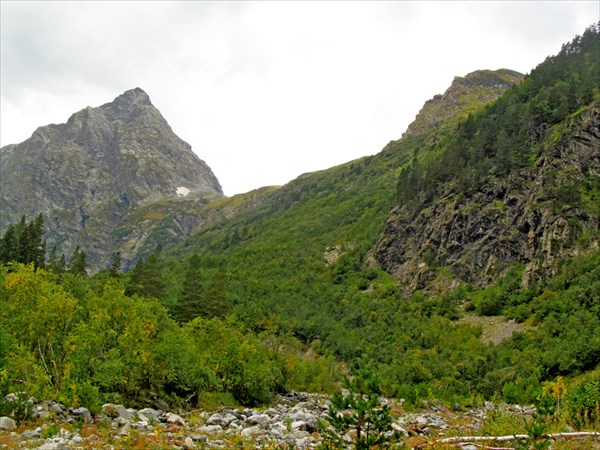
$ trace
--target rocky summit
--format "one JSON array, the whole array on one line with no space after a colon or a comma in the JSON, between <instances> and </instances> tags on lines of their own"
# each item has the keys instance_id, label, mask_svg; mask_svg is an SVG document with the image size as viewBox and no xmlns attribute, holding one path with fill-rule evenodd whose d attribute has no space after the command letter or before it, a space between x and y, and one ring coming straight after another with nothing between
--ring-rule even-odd
<instances>
[{"instance_id":1,"label":"rocky summit","mask_svg":"<svg viewBox=\"0 0 600 450\"><path fill-rule=\"evenodd\" d=\"M438 94L424 104L415 119L408 127L402 137L410 137L431 132L441 126L446 127L455 123L461 116L476 110L498 98L509 88L523 80L523 74L507 69L500 69L495 71L489 70L480 70L472 72L462 77L455 77L450 87L442 94Z\"/></svg>"},{"instance_id":2,"label":"rocky summit","mask_svg":"<svg viewBox=\"0 0 600 450\"><path fill-rule=\"evenodd\" d=\"M93 270L105 268L118 248L119 237L112 231L136 208L161 200L192 196L217 198L222 196L221 186L209 167L192 150L189 144L178 137L144 91L137 88L125 92L113 101L96 108L88 107L72 115L65 124L54 124L38 128L29 139L19 144L6 146L0 149L0 230L24 215L29 218L41 213L44 217L48 250L55 246L68 257L78 244L87 252L89 267Z\"/></svg>"}]
</instances>

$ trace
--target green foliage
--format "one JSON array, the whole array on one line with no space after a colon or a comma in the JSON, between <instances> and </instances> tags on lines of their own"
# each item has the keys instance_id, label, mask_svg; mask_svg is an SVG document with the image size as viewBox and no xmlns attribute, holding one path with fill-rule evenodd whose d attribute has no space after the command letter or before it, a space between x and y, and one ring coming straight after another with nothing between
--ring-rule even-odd
<instances>
[{"instance_id":1,"label":"green foliage","mask_svg":"<svg viewBox=\"0 0 600 450\"><path fill-rule=\"evenodd\" d=\"M121 256L120 252L116 252L113 256L113 257L109 271L110 275L113 277L118 277L121 272L122 261L121 260Z\"/></svg>"},{"instance_id":2,"label":"green foliage","mask_svg":"<svg viewBox=\"0 0 600 450\"><path fill-rule=\"evenodd\" d=\"M379 374L383 394L405 398L408 405L431 397L453 402L498 396L513 403L533 402L542 394L545 382L595 369L600 358L600 253L592 250L557 267L556 276L522 288L523 266L516 266L493 286L480 290L465 285L436 297L420 290L407 299L391 276L377 267L372 253L396 201L413 215L432 200L442 185L465 197L476 191L488 177L500 177L529 166L549 144L560 139L568 120L574 120L598 93L597 29L593 27L539 67L499 101L465 119L457 129L445 129L431 145L423 135L390 143L381 153L320 172L304 175L283 187L263 192L259 204L191 237L184 245L155 253L137 263L132 272L120 275L117 257L110 270L85 278L85 255L78 249L65 272L65 257L50 253L47 272L17 263L0 268L0 366L9 389L22 389L41 398L59 398L69 405L86 404L89 408L111 398L142 403L150 391L190 404L223 400L255 405L269 402L277 392L289 389L333 392L341 372L338 360L351 364L363 359ZM600 195L597 182L573 183L567 172L557 172L547 196L553 207L594 213ZM528 325L528 329L497 345L481 343L481 330L458 321L465 305L481 315L503 315ZM336 394L337 408L354 408L354 422L385 428L384 408L376 402L374 385L351 385L356 395ZM597 390L593 383L571 389L564 402L578 426L598 416L593 400ZM19 240L38 242L39 228L23 221L7 229L0 248L8 261L19 261ZM432 250L424 252L421 259L440 274L444 274L443 259ZM598 233L591 229L587 238L593 243Z\"/></svg>"},{"instance_id":3,"label":"green foliage","mask_svg":"<svg viewBox=\"0 0 600 450\"><path fill-rule=\"evenodd\" d=\"M322 448L328 449L337 448L343 448L344 437L350 432L355 433L354 442L354 449L387 448L400 437L392 428L392 418L389 406L382 403L379 397L381 393L378 383L374 375L363 370L358 370L354 377L346 379L345 385L346 391L337 391L333 393L324 422L320 424L324 437Z\"/></svg>"},{"instance_id":4,"label":"green foliage","mask_svg":"<svg viewBox=\"0 0 600 450\"><path fill-rule=\"evenodd\" d=\"M256 336L234 320L196 318L181 327L170 318L167 309L156 299L125 295L124 280L102 274L89 278L66 273L60 277L32 266L14 265L0 269L0 371L3 395L18 389L40 398L55 398L72 407L84 405L93 411L99 409L103 402L119 399L133 405L143 401L150 391L160 393L176 402L198 402L202 392L230 394L239 403L250 405L265 404L276 392L297 388L299 381L321 390L334 384L338 366L324 363L324 358L315 356L308 362L296 352L300 344L293 340L286 343L274 335ZM297 366L312 368L301 372L288 363L292 355L302 362Z\"/></svg>"},{"instance_id":5,"label":"green foliage","mask_svg":"<svg viewBox=\"0 0 600 450\"><path fill-rule=\"evenodd\" d=\"M87 269L86 254L81 250L79 246L77 246L72 254L68 269L69 272L75 275L82 276L87 276Z\"/></svg>"},{"instance_id":6,"label":"green foliage","mask_svg":"<svg viewBox=\"0 0 600 450\"><path fill-rule=\"evenodd\" d=\"M576 426L587 427L593 424L598 424L600 421L600 377L596 376L596 379L585 380L570 387L565 399L566 407L570 421Z\"/></svg>"},{"instance_id":7,"label":"green foliage","mask_svg":"<svg viewBox=\"0 0 600 450\"><path fill-rule=\"evenodd\" d=\"M58 258L56 246L53 246L49 255L48 256L46 264L46 269L58 275L65 273L67 269L66 259L64 253Z\"/></svg>"},{"instance_id":8,"label":"green foliage","mask_svg":"<svg viewBox=\"0 0 600 450\"><path fill-rule=\"evenodd\" d=\"M139 259L128 278L125 294L130 296L137 295L159 299L163 297L165 290L165 285L161 271L160 260L160 252L155 252L144 261Z\"/></svg>"},{"instance_id":9,"label":"green foliage","mask_svg":"<svg viewBox=\"0 0 600 450\"><path fill-rule=\"evenodd\" d=\"M0 240L0 264L6 264L10 262L17 262L25 264L33 263L36 268L40 267L44 267L46 246L43 237L44 232L43 225L43 216L40 214L28 223L23 215L18 225L12 224L8 226Z\"/></svg>"}]
</instances>

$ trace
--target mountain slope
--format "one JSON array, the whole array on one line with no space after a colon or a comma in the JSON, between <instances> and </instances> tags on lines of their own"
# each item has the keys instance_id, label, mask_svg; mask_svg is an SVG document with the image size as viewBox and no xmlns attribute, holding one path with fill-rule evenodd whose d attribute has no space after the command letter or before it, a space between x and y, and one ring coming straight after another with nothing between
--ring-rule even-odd
<instances>
[{"instance_id":1,"label":"mountain slope","mask_svg":"<svg viewBox=\"0 0 600 450\"><path fill-rule=\"evenodd\" d=\"M256 331L269 330L290 333L319 350L353 363L375 366L392 394L413 399L435 388L438 395L507 392L506 397L530 402L538 394L542 382L557 374L566 375L595 368L600 342L592 337L597 326L598 295L593 293L598 284L598 219L600 192L598 157L598 30L594 27L538 67L520 83L483 108L452 118L458 123L429 132L410 134L387 145L379 154L315 173L307 174L268 194L256 208L214 225L164 253L165 275L171 286L163 301L173 307L181 300L182 274L194 268L202 285L211 285L218 270L229 311ZM494 347L479 342L476 328L456 321L466 306L484 314L505 314L533 325L521 336Z\"/></svg>"},{"instance_id":2,"label":"mountain slope","mask_svg":"<svg viewBox=\"0 0 600 450\"><path fill-rule=\"evenodd\" d=\"M600 74L598 31L593 27L564 47L559 54L539 65L525 80L494 103L463 121L454 132L427 149L418 149L410 166L403 172L398 181L398 198L376 250L377 257L383 268L404 284L407 292L431 287L431 282L442 275L438 267L446 267L446 285L464 281L484 286L494 281L512 265L526 264L525 285L533 278L551 277L555 273L558 260L580 252L581 246L598 248L600 165L599 105L597 100Z\"/></svg>"},{"instance_id":3,"label":"mountain slope","mask_svg":"<svg viewBox=\"0 0 600 450\"><path fill-rule=\"evenodd\" d=\"M21 215L32 217L43 212L47 232L48 248L56 245L59 251L69 255L77 244L86 250L91 269L106 268L114 251L112 231L134 208L162 199L175 198L186 193L191 196L217 198L223 195L218 181L208 166L193 153L189 145L175 135L161 114L153 105L145 92L138 88L125 92L112 102L96 108L89 107L71 116L65 124L45 126L37 129L29 139L20 144L6 146L0 149L0 205L2 212L1 227L18 220Z\"/></svg>"},{"instance_id":4,"label":"mountain slope","mask_svg":"<svg viewBox=\"0 0 600 450\"><path fill-rule=\"evenodd\" d=\"M303 175L277 190L265 193L255 208L199 232L187 240L184 246L175 246L163 255L169 262L169 278L178 279L178 274L185 273L187 261L181 257L196 254L205 263L206 283L210 283L210 270L215 266L224 267L227 273L227 296L235 312L251 324L260 328L270 316L285 328L291 326L296 334L309 342L316 338L336 340L329 345L337 346L346 334L357 332L356 327L347 325L353 309L357 311L390 288L389 279L382 275L381 286L371 278L377 273L377 263L371 252L377 242L396 197L395 187L400 173L411 160L415 148L425 145L427 134L409 136L390 143L377 155L356 160L322 171ZM473 85L473 96L479 98L486 85ZM497 98L500 94L494 86L490 98ZM455 112L457 117L466 117L468 110ZM168 302L177 303L175 292ZM353 349L337 349L345 354ZM330 320L335 320L335 327L330 326Z\"/></svg>"}]
</instances>

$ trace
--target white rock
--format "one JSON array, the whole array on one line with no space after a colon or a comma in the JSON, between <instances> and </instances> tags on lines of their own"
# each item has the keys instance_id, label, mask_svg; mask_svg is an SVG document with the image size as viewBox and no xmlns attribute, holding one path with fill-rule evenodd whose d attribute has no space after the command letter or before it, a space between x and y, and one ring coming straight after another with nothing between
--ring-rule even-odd
<instances>
[{"instance_id":1,"label":"white rock","mask_svg":"<svg viewBox=\"0 0 600 450\"><path fill-rule=\"evenodd\" d=\"M167 423L174 424L182 426L185 426L186 424L183 418L173 413L167 413L166 415Z\"/></svg>"},{"instance_id":2,"label":"white rock","mask_svg":"<svg viewBox=\"0 0 600 450\"><path fill-rule=\"evenodd\" d=\"M253 436L258 435L263 433L264 429L258 425L256 425L244 429L242 430L241 435L244 437Z\"/></svg>"},{"instance_id":3,"label":"white rock","mask_svg":"<svg viewBox=\"0 0 600 450\"><path fill-rule=\"evenodd\" d=\"M245 422L248 424L256 425L260 425L264 428L269 423L271 419L270 418L267 414L256 414L258 415L253 415L247 418Z\"/></svg>"},{"instance_id":4,"label":"white rock","mask_svg":"<svg viewBox=\"0 0 600 450\"><path fill-rule=\"evenodd\" d=\"M0 417L0 429L8 431L11 431L16 429L16 423L13 419L9 417L3 416L4 417Z\"/></svg>"},{"instance_id":5,"label":"white rock","mask_svg":"<svg viewBox=\"0 0 600 450\"><path fill-rule=\"evenodd\" d=\"M199 428L198 431L207 434L216 434L222 432L223 428L219 425L206 425Z\"/></svg>"},{"instance_id":6,"label":"white rock","mask_svg":"<svg viewBox=\"0 0 600 450\"><path fill-rule=\"evenodd\" d=\"M306 422L302 421L303 420L298 420L291 423L291 429L293 432L298 431L305 431L307 427Z\"/></svg>"},{"instance_id":7,"label":"white rock","mask_svg":"<svg viewBox=\"0 0 600 450\"><path fill-rule=\"evenodd\" d=\"M190 191L191 190L187 188L182 186L181 187L177 187L176 192L176 194L180 197L184 197L188 195Z\"/></svg>"}]
</instances>

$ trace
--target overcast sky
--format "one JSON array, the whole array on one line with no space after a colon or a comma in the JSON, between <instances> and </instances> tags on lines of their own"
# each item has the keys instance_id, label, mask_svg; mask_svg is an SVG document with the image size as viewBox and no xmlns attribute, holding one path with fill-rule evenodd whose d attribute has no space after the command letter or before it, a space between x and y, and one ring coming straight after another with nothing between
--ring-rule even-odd
<instances>
[{"instance_id":1,"label":"overcast sky","mask_svg":"<svg viewBox=\"0 0 600 450\"><path fill-rule=\"evenodd\" d=\"M1 1L1 86L0 145L26 140L38 126L66 122L71 114L86 107L107 103L129 88L142 87L172 127L212 169L228 196L263 186L284 184L304 172L320 170L380 151L390 140L399 138L427 99L444 92L454 78L478 69L508 68L526 73L600 18L598 1L428 2L157 2Z\"/></svg>"}]
</instances>

